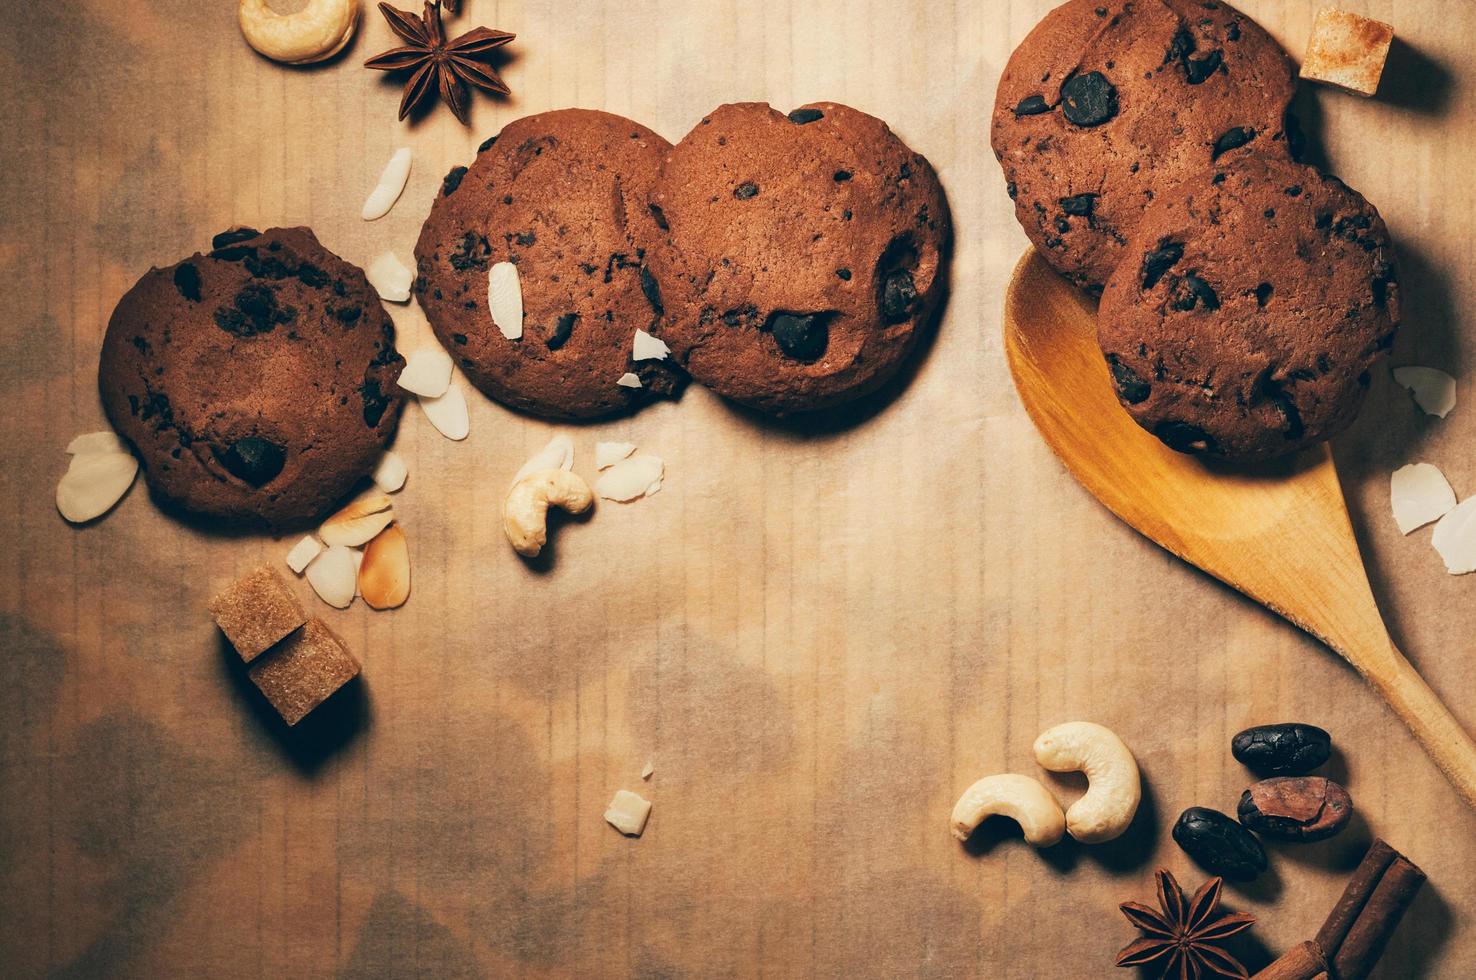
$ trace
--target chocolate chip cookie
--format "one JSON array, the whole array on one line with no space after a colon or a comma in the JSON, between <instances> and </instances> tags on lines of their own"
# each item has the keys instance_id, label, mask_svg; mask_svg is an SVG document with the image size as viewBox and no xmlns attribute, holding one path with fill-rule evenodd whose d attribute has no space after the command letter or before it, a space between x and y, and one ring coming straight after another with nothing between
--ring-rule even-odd
<instances>
[{"instance_id":1,"label":"chocolate chip cookie","mask_svg":"<svg viewBox=\"0 0 1476 980\"><path fill-rule=\"evenodd\" d=\"M1014 51L999 84L992 122L992 146L1003 168L1019 222L1046 260L1076 283L1097 295L1117 264L1146 207L1180 182L1198 183L1214 172L1217 165L1249 150L1291 158L1286 117L1295 86L1295 67L1280 46L1259 26L1227 3L1201 0L1071 0L1049 13Z\"/></svg>"},{"instance_id":2,"label":"chocolate chip cookie","mask_svg":"<svg viewBox=\"0 0 1476 980\"><path fill-rule=\"evenodd\" d=\"M1342 182L1290 161L1249 155L1200 184L1161 197L1144 217L1102 299L1098 319L1099 338L1121 401L1139 423L1177 451L1248 460L1283 455L1329 437L1352 422L1365 396L1372 367L1391 348L1399 318L1399 294L1388 233L1376 209Z\"/></svg>"},{"instance_id":3,"label":"chocolate chip cookie","mask_svg":"<svg viewBox=\"0 0 1476 980\"><path fill-rule=\"evenodd\" d=\"M651 199L651 213L665 234L647 259L653 294L665 311L657 330L694 378L724 396L771 413L801 412L837 405L876 389L894 374L920 338L944 290L952 227L944 193L930 164L898 139L881 120L833 102L808 105L785 115L762 103L724 105L702 120L670 153Z\"/></svg>"},{"instance_id":4,"label":"chocolate chip cookie","mask_svg":"<svg viewBox=\"0 0 1476 980\"><path fill-rule=\"evenodd\" d=\"M416 245L418 299L439 339L475 385L493 399L520 410L551 419L589 419L623 411L679 389L683 376L669 358L634 357L636 331L652 327L660 302L642 267L647 250L659 232L645 204L669 143L644 126L610 113L570 108L518 119L484 144L470 167L456 167L446 177ZM524 311L521 337L509 339L495 323L489 305L489 271L503 261L516 266Z\"/></svg>"},{"instance_id":5,"label":"chocolate chip cookie","mask_svg":"<svg viewBox=\"0 0 1476 980\"><path fill-rule=\"evenodd\" d=\"M98 374L102 401L114 429L138 449L152 493L168 504L234 522L292 525L317 518L371 471L396 429L404 399L395 383L405 362L395 351L393 325L362 271L325 249L308 228L257 230L244 228L216 235L211 252L195 255L171 267L151 270L117 303L106 332Z\"/></svg>"}]
</instances>

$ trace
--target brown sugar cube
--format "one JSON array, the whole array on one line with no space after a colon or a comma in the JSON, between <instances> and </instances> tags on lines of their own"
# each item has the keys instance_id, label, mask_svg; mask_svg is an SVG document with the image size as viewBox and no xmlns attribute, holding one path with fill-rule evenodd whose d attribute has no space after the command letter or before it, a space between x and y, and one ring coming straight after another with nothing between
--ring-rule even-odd
<instances>
[{"instance_id":1,"label":"brown sugar cube","mask_svg":"<svg viewBox=\"0 0 1476 980\"><path fill-rule=\"evenodd\" d=\"M245 662L249 664L262 653L304 624L306 617L299 603L279 574L269 566L261 566L234 583L211 600L209 606L212 618Z\"/></svg>"},{"instance_id":2,"label":"brown sugar cube","mask_svg":"<svg viewBox=\"0 0 1476 980\"><path fill-rule=\"evenodd\" d=\"M1365 97L1372 97L1377 90L1394 34L1393 28L1387 24L1334 8L1322 8L1316 16L1311 39L1300 72L1302 78L1322 82Z\"/></svg>"},{"instance_id":3,"label":"brown sugar cube","mask_svg":"<svg viewBox=\"0 0 1476 980\"><path fill-rule=\"evenodd\" d=\"M247 674L289 726L293 726L359 673L360 666L336 635L320 620L313 619L269 654L251 666Z\"/></svg>"}]
</instances>

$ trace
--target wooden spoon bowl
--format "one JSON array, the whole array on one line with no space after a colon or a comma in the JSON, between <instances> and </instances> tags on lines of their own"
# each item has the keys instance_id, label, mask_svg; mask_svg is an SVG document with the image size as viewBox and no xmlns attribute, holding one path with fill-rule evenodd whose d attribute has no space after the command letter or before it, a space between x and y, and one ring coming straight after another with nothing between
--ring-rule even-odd
<instances>
[{"instance_id":1,"label":"wooden spoon bowl","mask_svg":"<svg viewBox=\"0 0 1476 980\"><path fill-rule=\"evenodd\" d=\"M1392 643L1369 585L1329 448L1325 444L1268 465L1230 466L1174 452L1136 424L1118 402L1096 338L1096 305L1055 273L1033 249L1018 263L1007 292L1004 323L1005 353L1022 402L1046 442L1079 482L1119 518L1175 555L1228 584L1322 641L1356 668L1398 714L1464 800L1476 809L1476 744Z\"/></svg>"}]
</instances>

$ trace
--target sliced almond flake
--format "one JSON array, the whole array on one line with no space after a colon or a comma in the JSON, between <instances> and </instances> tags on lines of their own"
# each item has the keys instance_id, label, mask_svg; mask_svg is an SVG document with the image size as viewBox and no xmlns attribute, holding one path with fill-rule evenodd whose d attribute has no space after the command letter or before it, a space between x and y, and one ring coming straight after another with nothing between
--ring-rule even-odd
<instances>
[{"instance_id":1,"label":"sliced almond flake","mask_svg":"<svg viewBox=\"0 0 1476 980\"><path fill-rule=\"evenodd\" d=\"M652 762L648 760L645 765L641 773L641 778L644 780L650 780L654 773L654 766Z\"/></svg>"},{"instance_id":2,"label":"sliced almond flake","mask_svg":"<svg viewBox=\"0 0 1476 980\"><path fill-rule=\"evenodd\" d=\"M1456 380L1444 371L1428 367L1408 366L1393 369L1394 380L1402 386L1408 389L1419 407L1428 414L1445 418L1456 405Z\"/></svg>"},{"instance_id":3,"label":"sliced almond flake","mask_svg":"<svg viewBox=\"0 0 1476 980\"><path fill-rule=\"evenodd\" d=\"M138 460L130 453L110 452L89 452L73 456L68 469L56 487L56 506L63 517L71 523L80 524L96 519L111 510L130 488L138 470Z\"/></svg>"},{"instance_id":4,"label":"sliced almond flake","mask_svg":"<svg viewBox=\"0 0 1476 980\"><path fill-rule=\"evenodd\" d=\"M71 455L111 452L127 454L132 454L129 446L110 429L76 436L67 446L66 452Z\"/></svg>"},{"instance_id":5,"label":"sliced almond flake","mask_svg":"<svg viewBox=\"0 0 1476 980\"><path fill-rule=\"evenodd\" d=\"M617 379L616 384L622 386L630 388L639 388L643 387L640 379L635 373L627 372Z\"/></svg>"},{"instance_id":6,"label":"sliced almond flake","mask_svg":"<svg viewBox=\"0 0 1476 980\"><path fill-rule=\"evenodd\" d=\"M553 437L546 446L525 462L516 473L511 482L515 484L531 473L554 469L571 470L574 458L574 443L569 436L560 434Z\"/></svg>"},{"instance_id":7,"label":"sliced almond flake","mask_svg":"<svg viewBox=\"0 0 1476 980\"><path fill-rule=\"evenodd\" d=\"M361 212L363 220L376 220L390 211L404 190L411 168L413 156L411 148L399 148L391 157L384 168L378 182L365 201Z\"/></svg>"},{"instance_id":8,"label":"sliced almond flake","mask_svg":"<svg viewBox=\"0 0 1476 980\"><path fill-rule=\"evenodd\" d=\"M524 310L519 275L515 264L508 262L497 262L490 268L488 282L488 301L491 315L494 323L507 340L518 340L522 337Z\"/></svg>"},{"instance_id":9,"label":"sliced almond flake","mask_svg":"<svg viewBox=\"0 0 1476 980\"><path fill-rule=\"evenodd\" d=\"M286 556L286 563L296 574L302 574L305 569L323 550L323 546L313 535L306 535L296 543Z\"/></svg>"},{"instance_id":10,"label":"sliced almond flake","mask_svg":"<svg viewBox=\"0 0 1476 980\"><path fill-rule=\"evenodd\" d=\"M1416 463L1401 467L1391 475L1391 502L1395 519L1401 532L1406 535L1421 527L1438 520L1454 508L1457 502L1455 494L1442 472L1434 465L1427 463Z\"/></svg>"},{"instance_id":11,"label":"sliced almond flake","mask_svg":"<svg viewBox=\"0 0 1476 980\"><path fill-rule=\"evenodd\" d=\"M408 302L414 274L397 256L390 252L385 252L374 259L366 271L366 277L382 299L392 302Z\"/></svg>"},{"instance_id":12,"label":"sliced almond flake","mask_svg":"<svg viewBox=\"0 0 1476 980\"><path fill-rule=\"evenodd\" d=\"M323 601L336 608L346 608L351 605L356 594L357 574L355 552L346 546L336 545L328 548L319 555L307 566L306 577L310 585Z\"/></svg>"},{"instance_id":13,"label":"sliced almond flake","mask_svg":"<svg viewBox=\"0 0 1476 980\"><path fill-rule=\"evenodd\" d=\"M670 349L666 343L643 330L638 328L634 333L632 359L636 361L665 359L670 355Z\"/></svg>"},{"instance_id":14,"label":"sliced almond flake","mask_svg":"<svg viewBox=\"0 0 1476 980\"><path fill-rule=\"evenodd\" d=\"M603 470L628 457L637 449L636 444L625 442L598 442L595 448L596 466L597 470Z\"/></svg>"},{"instance_id":15,"label":"sliced almond flake","mask_svg":"<svg viewBox=\"0 0 1476 980\"><path fill-rule=\"evenodd\" d=\"M356 547L367 543L394 519L391 499L377 489L366 493L327 519L319 529L319 534L326 545Z\"/></svg>"},{"instance_id":16,"label":"sliced almond flake","mask_svg":"<svg viewBox=\"0 0 1476 980\"><path fill-rule=\"evenodd\" d=\"M1432 544L1444 561L1449 572L1456 575L1466 574L1476 571L1476 497L1471 497L1461 503L1442 517L1435 527L1432 537Z\"/></svg>"},{"instance_id":17,"label":"sliced almond flake","mask_svg":"<svg viewBox=\"0 0 1476 980\"><path fill-rule=\"evenodd\" d=\"M429 347L413 351L406 356L406 365L402 370L397 382L400 388L425 397L439 397L445 393L450 384L453 365L450 355L439 347Z\"/></svg>"},{"instance_id":18,"label":"sliced almond flake","mask_svg":"<svg viewBox=\"0 0 1476 980\"><path fill-rule=\"evenodd\" d=\"M469 433L469 415L465 397L460 385L453 383L444 394L437 398L419 398L419 402L427 417L438 431L447 438L456 441L464 440Z\"/></svg>"},{"instance_id":19,"label":"sliced almond flake","mask_svg":"<svg viewBox=\"0 0 1476 980\"><path fill-rule=\"evenodd\" d=\"M638 837L642 834L648 820L652 804L637 794L624 790L618 790L604 814L604 819L626 836Z\"/></svg>"},{"instance_id":20,"label":"sliced almond flake","mask_svg":"<svg viewBox=\"0 0 1476 980\"><path fill-rule=\"evenodd\" d=\"M372 479L378 489L386 493L394 493L402 489L406 481L408 473L406 465L399 454L391 450L386 450L381 457L372 475Z\"/></svg>"},{"instance_id":21,"label":"sliced almond flake","mask_svg":"<svg viewBox=\"0 0 1476 980\"><path fill-rule=\"evenodd\" d=\"M607 469L597 478L594 489L600 497L621 502L631 501L660 489L664 471L663 459L652 455L642 454L617 462Z\"/></svg>"},{"instance_id":22,"label":"sliced almond flake","mask_svg":"<svg viewBox=\"0 0 1476 980\"><path fill-rule=\"evenodd\" d=\"M358 587L367 605L377 610L396 608L407 600L410 589L410 567L406 537L398 524L392 524L367 544L363 552L358 574Z\"/></svg>"}]
</instances>

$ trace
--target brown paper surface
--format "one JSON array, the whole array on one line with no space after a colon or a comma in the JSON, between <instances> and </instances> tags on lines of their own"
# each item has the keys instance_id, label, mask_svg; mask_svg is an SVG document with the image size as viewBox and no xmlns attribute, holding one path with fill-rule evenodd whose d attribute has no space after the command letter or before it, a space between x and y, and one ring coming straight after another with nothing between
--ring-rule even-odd
<instances>
[{"instance_id":1,"label":"brown paper surface","mask_svg":"<svg viewBox=\"0 0 1476 980\"><path fill-rule=\"evenodd\" d=\"M1351 831L1322 845L1273 848L1273 872L1226 898L1260 917L1245 957L1253 968L1314 933L1374 832L1428 870L1430 882L1389 946L1381 977L1476 975L1476 821L1359 677L1311 640L1142 540L1084 494L1040 441L1017 400L1000 353L1002 289L1024 245L986 138L997 73L1050 1L468 0L451 29L484 24L514 32L506 103L478 97L465 130L442 108L414 126L395 122L400 87L359 65L395 42L371 6L347 55L319 69L285 69L255 56L238 37L230 0L5 0L0 43L0 269L4 269L0 500L7 541L0 549L0 963L6 976L1113 976L1112 955L1134 936L1116 903L1151 899L1153 867L1165 864L1190 888L1204 877L1168 839L1173 817L1193 803L1232 811L1248 776L1228 755L1230 735L1250 723L1297 719L1326 726L1341 751L1327 772L1347 783L1359 812ZM101 427L96 354L113 303L149 266L173 263L231 224L312 226L327 246L361 265L388 248L406 259L442 175L513 117L572 104L628 114L674 140L719 102L765 99L784 109L822 98L883 116L942 173L958 233L948 312L909 385L882 407L823 423L766 423L699 390L628 419L571 429L586 474L598 439L629 440L667 460L660 494L559 529L550 567L530 570L502 540L496 513L508 476L557 430L473 396L471 438L449 443L410 405L397 444L412 473L396 503L412 547L413 595L400 611L330 610L297 578L291 584L362 659L363 685L285 738L235 669L205 609L211 594L260 562L280 563L296 537L220 536L184 527L152 506L141 480L113 514L82 530L65 525L52 504L71 436ZM1388 512L1388 473L1412 459L1438 463L1462 497L1476 493L1476 361L1465 304L1476 298L1474 5L1436 0L1349 0L1349 7L1393 22L1400 38L1378 100L1311 89L1303 109L1334 170L1378 204L1401 248L1407 317L1393 362L1438 365L1461 377L1462 403L1446 421L1421 416L1382 370L1357 430L1338 441L1339 462L1377 593L1400 645L1468 726L1476 726L1476 580L1447 576L1425 530L1401 538ZM1143 815L1123 842L1036 853L1005 828L961 848L946 826L955 796L980 775L1036 771L1030 745L1043 726L1079 717L1110 725L1135 749L1147 783ZM387 218L366 224L358 210L393 149L416 150L407 193ZM1300 55L1317 5L1311 0L1244 0L1243 7ZM623 839L601 817L620 787L655 802L644 838ZM394 308L402 332L426 336L416 311ZM1067 798L1081 783L1048 779Z\"/></svg>"}]
</instances>

